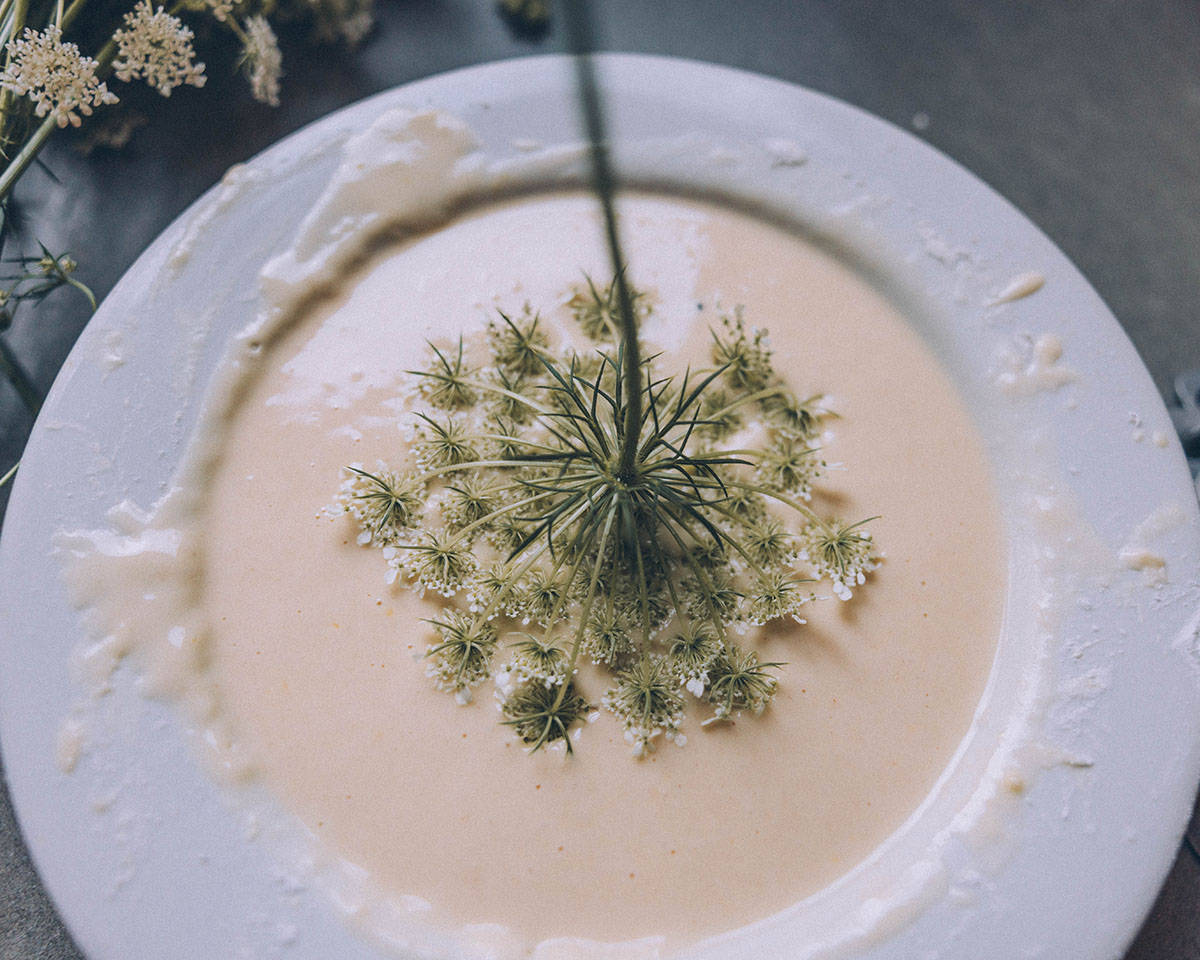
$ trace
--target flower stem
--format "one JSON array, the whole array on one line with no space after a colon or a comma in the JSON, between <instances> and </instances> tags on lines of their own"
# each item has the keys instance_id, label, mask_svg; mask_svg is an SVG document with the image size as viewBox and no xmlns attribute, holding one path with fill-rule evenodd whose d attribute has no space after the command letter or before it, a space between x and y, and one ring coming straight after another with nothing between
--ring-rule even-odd
<instances>
[{"instance_id":1,"label":"flower stem","mask_svg":"<svg viewBox=\"0 0 1200 960\"><path fill-rule=\"evenodd\" d=\"M19 152L0 174L0 200L8 196L17 181L33 161L57 126L56 120L52 116L46 118L25 143Z\"/></svg>"},{"instance_id":2,"label":"flower stem","mask_svg":"<svg viewBox=\"0 0 1200 960\"><path fill-rule=\"evenodd\" d=\"M609 159L606 128L591 55L595 45L593 29L585 0L571 0L563 5L568 47L574 58L577 87L590 149L592 183L603 212L606 239L616 286L620 325L624 411L620 453L617 465L617 476L627 482L636 479L636 457L642 417L641 357L632 297L626 278L625 262L621 252L614 201L615 179Z\"/></svg>"}]
</instances>

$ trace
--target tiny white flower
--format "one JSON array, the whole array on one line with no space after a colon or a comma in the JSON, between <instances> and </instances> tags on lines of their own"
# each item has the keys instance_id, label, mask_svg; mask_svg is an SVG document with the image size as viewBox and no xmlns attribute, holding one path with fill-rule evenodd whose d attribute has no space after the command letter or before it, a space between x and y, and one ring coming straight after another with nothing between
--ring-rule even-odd
<instances>
[{"instance_id":1,"label":"tiny white flower","mask_svg":"<svg viewBox=\"0 0 1200 960\"><path fill-rule=\"evenodd\" d=\"M495 675L495 694L498 699L502 701L510 697L516 689L518 679L513 670L509 669L509 665L505 664Z\"/></svg>"},{"instance_id":2,"label":"tiny white flower","mask_svg":"<svg viewBox=\"0 0 1200 960\"><path fill-rule=\"evenodd\" d=\"M81 116L91 115L94 107L117 102L118 98L96 77L97 61L81 54L76 44L62 41L61 29L53 24L40 32L27 27L20 37L10 40L6 45L9 61L0 75L0 86L19 96L27 97L34 102L36 117L52 116L60 127L81 125Z\"/></svg>"}]
</instances>

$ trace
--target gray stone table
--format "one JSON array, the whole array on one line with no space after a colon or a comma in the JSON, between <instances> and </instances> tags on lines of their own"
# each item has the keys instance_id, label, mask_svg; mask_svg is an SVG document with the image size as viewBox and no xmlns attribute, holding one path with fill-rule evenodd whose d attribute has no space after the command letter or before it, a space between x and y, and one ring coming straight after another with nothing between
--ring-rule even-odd
<instances>
[{"instance_id":1,"label":"gray stone table","mask_svg":"<svg viewBox=\"0 0 1200 960\"><path fill-rule=\"evenodd\" d=\"M604 49L666 54L718 62L794 81L849 101L916 133L989 182L1033 219L1082 269L1121 320L1165 396L1176 373L1200 364L1200 4L1193 0L907 0L599 0ZM251 102L210 63L210 87L147 104L148 124L125 150L83 156L61 141L45 153L46 170L31 170L17 195L25 236L71 252L81 264L79 275L102 296L154 236L228 168L312 119L378 90L462 65L562 48L556 30L539 43L512 40L486 0L379 0L379 25L361 51L311 54L289 46L282 107L274 111ZM0 960L65 960L79 956L42 890L19 838L7 797L0 789ZM1185 845L1165 887L1126 960L1200 960L1200 859ZM41 389L47 389L87 316L77 301L60 293L36 313L26 313L6 337ZM15 460L32 424L11 391L0 382L0 471Z\"/></svg>"}]
</instances>

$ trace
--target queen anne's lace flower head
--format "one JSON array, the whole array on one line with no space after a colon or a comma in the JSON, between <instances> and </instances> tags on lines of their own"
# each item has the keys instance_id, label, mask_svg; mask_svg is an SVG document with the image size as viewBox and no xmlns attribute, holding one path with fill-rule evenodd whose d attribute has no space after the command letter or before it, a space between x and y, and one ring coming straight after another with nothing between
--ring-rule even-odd
<instances>
[{"instance_id":1,"label":"queen anne's lace flower head","mask_svg":"<svg viewBox=\"0 0 1200 960\"><path fill-rule=\"evenodd\" d=\"M867 574L878 567L873 538L863 527L863 522L848 524L833 522L815 525L809 530L805 552L817 576L831 580L834 594L844 601L851 599L853 587L864 585Z\"/></svg>"},{"instance_id":2,"label":"queen anne's lace flower head","mask_svg":"<svg viewBox=\"0 0 1200 960\"><path fill-rule=\"evenodd\" d=\"M282 74L282 57L274 31L264 16L255 15L247 18L244 25L245 37L243 52L243 63L249 79L252 94L255 99L272 106L279 106L280 81Z\"/></svg>"},{"instance_id":3,"label":"queen anne's lace flower head","mask_svg":"<svg viewBox=\"0 0 1200 960\"><path fill-rule=\"evenodd\" d=\"M131 12L125 14L123 27L114 34L118 54L113 64L116 77L125 82L141 79L167 97L175 87L186 84L202 88L206 80L203 63L196 63L192 41L194 34L180 19L165 12L161 6L156 11L149 0L141 0Z\"/></svg>"},{"instance_id":4,"label":"queen anne's lace flower head","mask_svg":"<svg viewBox=\"0 0 1200 960\"><path fill-rule=\"evenodd\" d=\"M19 96L25 96L34 102L36 117L52 116L60 127L81 125L81 115L91 115L94 107L117 102L118 98L96 77L97 61L81 54L76 44L62 41L61 28L51 24L42 32L27 27L20 37L9 41L6 46L9 62L0 75L0 86Z\"/></svg>"},{"instance_id":5,"label":"queen anne's lace flower head","mask_svg":"<svg viewBox=\"0 0 1200 960\"><path fill-rule=\"evenodd\" d=\"M612 294L590 283L565 304L591 342L582 354L542 325L534 308L499 316L471 342L433 350L433 361L400 399L411 404L403 423L416 471L406 486L382 467L373 475L352 464L331 514L351 514L359 523L359 542L382 547L390 582L401 580L444 609L425 660L434 683L464 703L488 676L502 633L522 635L493 677L502 719L532 751L562 742L567 753L585 721L600 717L585 695L594 672L577 675L579 657L589 658L615 678L599 704L618 720L637 757L664 741L684 745L683 718L688 707L712 708L705 726L763 712L777 694L779 663L759 660L756 628L789 619L802 625L804 607L817 598L807 585L829 580L836 596L846 600L878 562L867 520L847 524L802 503L820 466L811 442L826 411L819 396L800 402L772 367L765 333L748 330L737 312L714 331L714 357L721 366L704 379L656 377L651 359L633 386L609 345L618 324L624 343L635 343L636 331L612 319ZM615 458L629 410L621 398L640 388L644 402L631 476L620 475ZM732 413L727 429L705 431ZM712 383L720 383L708 403L702 394Z\"/></svg>"},{"instance_id":6,"label":"queen anne's lace flower head","mask_svg":"<svg viewBox=\"0 0 1200 960\"><path fill-rule=\"evenodd\" d=\"M684 701L677 688L676 680L662 659L644 658L632 667L618 675L616 685L607 692L601 702L623 722L626 741L632 745L635 756L642 756L653 747L653 741L660 735L674 741L679 735L679 727L683 719Z\"/></svg>"},{"instance_id":7,"label":"queen anne's lace flower head","mask_svg":"<svg viewBox=\"0 0 1200 960\"><path fill-rule=\"evenodd\" d=\"M343 480L334 503L326 512L330 517L349 513L359 523L358 543L364 545L388 546L397 542L414 523L426 498L425 484L413 474L392 472L380 461L375 473L367 472L360 463L350 464L343 473Z\"/></svg>"},{"instance_id":8,"label":"queen anne's lace flower head","mask_svg":"<svg viewBox=\"0 0 1200 960\"><path fill-rule=\"evenodd\" d=\"M480 623L471 617L455 611L447 611L444 619L429 621L437 631L438 640L429 646L427 673L440 689L461 693L481 683L491 675L491 662L497 643L497 629L489 623Z\"/></svg>"}]
</instances>

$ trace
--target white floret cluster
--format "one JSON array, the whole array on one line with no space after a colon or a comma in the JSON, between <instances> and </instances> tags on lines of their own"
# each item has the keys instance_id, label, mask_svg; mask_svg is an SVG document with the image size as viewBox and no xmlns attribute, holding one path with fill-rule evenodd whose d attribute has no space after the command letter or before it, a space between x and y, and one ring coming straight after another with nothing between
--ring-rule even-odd
<instances>
[{"instance_id":1,"label":"white floret cluster","mask_svg":"<svg viewBox=\"0 0 1200 960\"><path fill-rule=\"evenodd\" d=\"M0 74L0 87L33 101L35 115L39 117L51 116L60 127L81 125L81 117L91 115L95 107L115 103L119 100L97 76L98 61L81 54L77 44L63 41L60 27L52 24L42 31L26 28L19 37L9 41L6 46L9 62Z\"/></svg>"},{"instance_id":2,"label":"white floret cluster","mask_svg":"<svg viewBox=\"0 0 1200 960\"><path fill-rule=\"evenodd\" d=\"M196 63L192 40L195 34L177 17L166 12L161 6L155 9L149 0L140 0L133 10L125 14L123 27L116 32L113 38L117 45L117 55L113 63L114 74L125 83L140 78L163 96L169 96L176 87L186 84L200 88L205 85L204 63Z\"/></svg>"}]
</instances>

